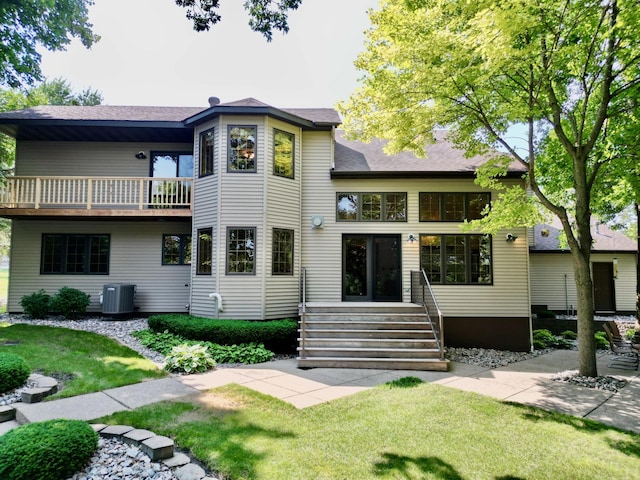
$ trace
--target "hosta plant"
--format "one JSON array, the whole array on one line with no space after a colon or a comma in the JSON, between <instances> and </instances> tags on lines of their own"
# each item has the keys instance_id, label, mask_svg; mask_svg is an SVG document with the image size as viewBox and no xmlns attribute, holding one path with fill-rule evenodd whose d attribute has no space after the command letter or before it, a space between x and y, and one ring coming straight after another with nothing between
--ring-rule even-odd
<instances>
[{"instance_id":1,"label":"hosta plant","mask_svg":"<svg viewBox=\"0 0 640 480\"><path fill-rule=\"evenodd\" d=\"M172 348L170 352L166 357L166 363L165 367L168 371L191 373L200 373L216 367L216 363L206 346L199 344L190 345L186 344L182 344Z\"/></svg>"}]
</instances>

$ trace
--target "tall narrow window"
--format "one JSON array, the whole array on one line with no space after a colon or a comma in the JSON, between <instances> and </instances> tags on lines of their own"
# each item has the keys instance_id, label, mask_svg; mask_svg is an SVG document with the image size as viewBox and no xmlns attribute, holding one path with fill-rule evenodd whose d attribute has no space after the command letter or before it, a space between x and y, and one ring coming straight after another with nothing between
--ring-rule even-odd
<instances>
[{"instance_id":1,"label":"tall narrow window","mask_svg":"<svg viewBox=\"0 0 640 480\"><path fill-rule=\"evenodd\" d=\"M212 274L212 228L206 228L204 229L198 229L197 234L197 266L196 273L200 275Z\"/></svg>"},{"instance_id":2,"label":"tall narrow window","mask_svg":"<svg viewBox=\"0 0 640 480\"><path fill-rule=\"evenodd\" d=\"M280 229L274 228L273 230L272 249L272 275L293 275L293 254L294 232L293 230Z\"/></svg>"},{"instance_id":3,"label":"tall narrow window","mask_svg":"<svg viewBox=\"0 0 640 480\"><path fill-rule=\"evenodd\" d=\"M214 128L201 132L199 138L200 149L199 168L199 176L201 177L213 174L214 172L214 142L215 138L214 133Z\"/></svg>"},{"instance_id":4,"label":"tall narrow window","mask_svg":"<svg viewBox=\"0 0 640 480\"><path fill-rule=\"evenodd\" d=\"M227 273L232 274L255 274L255 237L256 231L255 227L228 227L227 232Z\"/></svg>"},{"instance_id":5,"label":"tall narrow window","mask_svg":"<svg viewBox=\"0 0 640 480\"><path fill-rule=\"evenodd\" d=\"M228 172L256 172L256 149L257 127L253 126L229 126L228 133Z\"/></svg>"},{"instance_id":6,"label":"tall narrow window","mask_svg":"<svg viewBox=\"0 0 640 480\"><path fill-rule=\"evenodd\" d=\"M187 265L191 264L191 234L165 234L162 238L163 249L162 252L162 265Z\"/></svg>"},{"instance_id":7,"label":"tall narrow window","mask_svg":"<svg viewBox=\"0 0 640 480\"><path fill-rule=\"evenodd\" d=\"M96 234L43 234L42 239L41 262L41 274L109 274L110 235Z\"/></svg>"},{"instance_id":8,"label":"tall narrow window","mask_svg":"<svg viewBox=\"0 0 640 480\"><path fill-rule=\"evenodd\" d=\"M280 130L274 129L274 175L281 176L288 178L294 178L294 135Z\"/></svg>"}]
</instances>

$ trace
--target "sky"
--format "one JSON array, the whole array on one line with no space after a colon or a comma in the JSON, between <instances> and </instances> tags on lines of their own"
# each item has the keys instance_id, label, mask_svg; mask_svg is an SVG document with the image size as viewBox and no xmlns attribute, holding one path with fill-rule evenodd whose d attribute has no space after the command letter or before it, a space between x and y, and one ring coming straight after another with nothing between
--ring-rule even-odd
<instances>
[{"instance_id":1,"label":"sky","mask_svg":"<svg viewBox=\"0 0 640 480\"><path fill-rule=\"evenodd\" d=\"M88 10L94 33L102 39L88 50L76 40L63 52L42 51L42 74L49 79L63 77L78 91L88 88L102 92L104 105L208 106L207 98L215 96L226 102L252 97L275 107L334 107L338 101L347 99L357 86L357 79L363 75L352 65L358 54L364 49L364 33L370 26L367 10L377 7L378 0L304 0L300 8L289 15L289 34L275 32L269 44L261 34L250 31L242 0L221 0L222 21L206 32L195 32L185 16L186 9L177 6L174 0L95 0L95 4Z\"/></svg>"}]
</instances>

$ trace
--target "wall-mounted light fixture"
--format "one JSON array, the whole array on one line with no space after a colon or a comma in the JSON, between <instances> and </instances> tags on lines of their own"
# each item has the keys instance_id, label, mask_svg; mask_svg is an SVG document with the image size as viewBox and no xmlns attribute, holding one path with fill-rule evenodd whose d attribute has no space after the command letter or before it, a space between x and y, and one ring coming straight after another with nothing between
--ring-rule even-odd
<instances>
[{"instance_id":1,"label":"wall-mounted light fixture","mask_svg":"<svg viewBox=\"0 0 640 480\"><path fill-rule=\"evenodd\" d=\"M416 238L414 234L413 233L409 233L407 239L407 241L410 243L412 243L416 242Z\"/></svg>"},{"instance_id":2,"label":"wall-mounted light fixture","mask_svg":"<svg viewBox=\"0 0 640 480\"><path fill-rule=\"evenodd\" d=\"M135 154L135 158L139 160L146 159L147 157L147 156L144 151L139 151L139 152Z\"/></svg>"},{"instance_id":3,"label":"wall-mounted light fixture","mask_svg":"<svg viewBox=\"0 0 640 480\"><path fill-rule=\"evenodd\" d=\"M314 215L312 216L311 217L311 228L316 229L318 229L323 228L324 222L324 217L320 215Z\"/></svg>"},{"instance_id":4,"label":"wall-mounted light fixture","mask_svg":"<svg viewBox=\"0 0 640 480\"><path fill-rule=\"evenodd\" d=\"M507 233L506 236L506 242L510 243L516 241L518 237L517 236L512 234L513 233Z\"/></svg>"},{"instance_id":5,"label":"wall-mounted light fixture","mask_svg":"<svg viewBox=\"0 0 640 480\"><path fill-rule=\"evenodd\" d=\"M616 279L617 279L618 275L618 260L617 258L613 258L613 266L612 270L613 278Z\"/></svg>"}]
</instances>

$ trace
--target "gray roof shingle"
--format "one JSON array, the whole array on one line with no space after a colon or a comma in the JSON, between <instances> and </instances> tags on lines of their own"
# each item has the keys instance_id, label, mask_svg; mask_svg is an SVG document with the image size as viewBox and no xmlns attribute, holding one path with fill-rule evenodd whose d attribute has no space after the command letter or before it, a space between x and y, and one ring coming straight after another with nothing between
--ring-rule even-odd
<instances>
[{"instance_id":1,"label":"gray roof shingle","mask_svg":"<svg viewBox=\"0 0 640 480\"><path fill-rule=\"evenodd\" d=\"M591 232L593 239L592 252L637 252L637 243L620 232L614 230L592 217ZM535 246L530 247L530 251L542 253L547 252L569 252L568 246L562 249L560 238L562 231L562 227L559 219L556 218L548 224L541 224L534 227L534 234ZM546 235L542 235L544 230Z\"/></svg>"}]
</instances>

